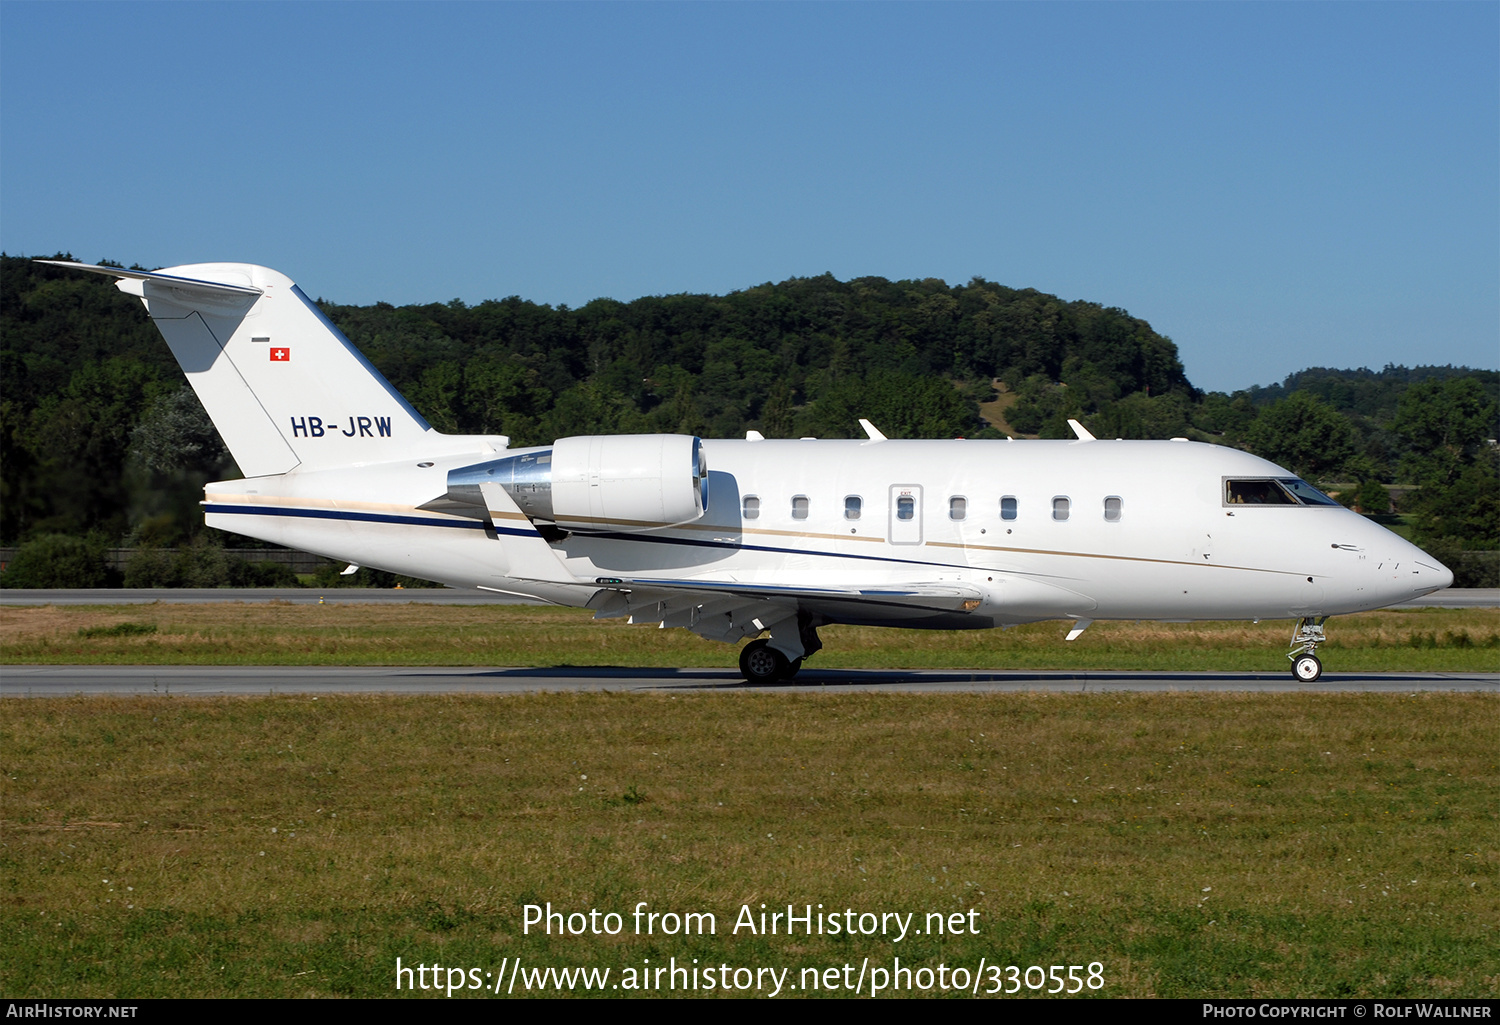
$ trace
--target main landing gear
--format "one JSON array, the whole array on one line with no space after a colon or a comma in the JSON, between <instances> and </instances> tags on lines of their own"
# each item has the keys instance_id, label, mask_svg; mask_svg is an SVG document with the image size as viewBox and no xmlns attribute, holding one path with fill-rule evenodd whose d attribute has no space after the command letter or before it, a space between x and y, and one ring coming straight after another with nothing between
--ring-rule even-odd
<instances>
[{"instance_id":1,"label":"main landing gear","mask_svg":"<svg viewBox=\"0 0 1500 1025\"><path fill-rule=\"evenodd\" d=\"M786 617L771 623L768 628L772 637L753 640L741 649L739 662L740 672L749 684L766 685L793 678L799 671L805 659L823 648L816 629L826 621L803 610L794 617ZM788 658L787 651L798 653L795 659Z\"/></svg>"},{"instance_id":2,"label":"main landing gear","mask_svg":"<svg viewBox=\"0 0 1500 1025\"><path fill-rule=\"evenodd\" d=\"M1299 683L1315 683L1322 675L1322 664L1316 655L1316 648L1327 640L1323 625L1327 617L1305 617L1298 620L1290 643L1292 648L1288 655L1293 664L1293 676Z\"/></svg>"},{"instance_id":3,"label":"main landing gear","mask_svg":"<svg viewBox=\"0 0 1500 1025\"><path fill-rule=\"evenodd\" d=\"M752 684L768 684L792 679L801 668L803 658L790 661L780 652L770 647L767 639L762 638L746 644L741 651L739 659L740 670L746 681Z\"/></svg>"}]
</instances>

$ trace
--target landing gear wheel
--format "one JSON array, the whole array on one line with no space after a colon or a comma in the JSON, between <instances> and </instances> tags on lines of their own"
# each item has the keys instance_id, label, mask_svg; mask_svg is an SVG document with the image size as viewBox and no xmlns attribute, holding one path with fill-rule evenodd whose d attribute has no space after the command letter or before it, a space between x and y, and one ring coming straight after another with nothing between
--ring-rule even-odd
<instances>
[{"instance_id":1,"label":"landing gear wheel","mask_svg":"<svg viewBox=\"0 0 1500 1025\"><path fill-rule=\"evenodd\" d=\"M752 684L770 684L787 677L792 667L781 653L770 647L768 640L760 639L749 643L741 651L739 659L740 671L745 680Z\"/></svg>"},{"instance_id":2,"label":"landing gear wheel","mask_svg":"<svg viewBox=\"0 0 1500 1025\"><path fill-rule=\"evenodd\" d=\"M1294 661L1293 668L1293 675L1299 682L1306 683L1316 682L1322 674L1322 665L1319 659L1313 654L1303 654Z\"/></svg>"}]
</instances>

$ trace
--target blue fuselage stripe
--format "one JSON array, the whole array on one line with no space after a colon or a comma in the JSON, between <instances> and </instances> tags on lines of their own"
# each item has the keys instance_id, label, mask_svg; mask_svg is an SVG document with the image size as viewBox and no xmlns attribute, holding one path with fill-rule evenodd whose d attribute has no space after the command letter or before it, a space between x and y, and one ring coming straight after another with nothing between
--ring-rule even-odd
<instances>
[{"instance_id":1,"label":"blue fuselage stripe","mask_svg":"<svg viewBox=\"0 0 1500 1025\"><path fill-rule=\"evenodd\" d=\"M308 509L250 505L246 506L213 504L205 504L205 513L344 520L452 528L485 530L488 523L476 520L454 520L402 515L323 509ZM534 531L502 530L501 534L534 535Z\"/></svg>"},{"instance_id":2,"label":"blue fuselage stripe","mask_svg":"<svg viewBox=\"0 0 1500 1025\"><path fill-rule=\"evenodd\" d=\"M484 530L490 527L499 535L536 537L536 530L494 527L483 521L438 519L394 514L252 505L232 505L205 503L205 513L342 520L451 528ZM854 554L687 538L610 532L606 533L576 533L574 537L616 541L759 552L926 566L948 566L948 563Z\"/></svg>"}]
</instances>

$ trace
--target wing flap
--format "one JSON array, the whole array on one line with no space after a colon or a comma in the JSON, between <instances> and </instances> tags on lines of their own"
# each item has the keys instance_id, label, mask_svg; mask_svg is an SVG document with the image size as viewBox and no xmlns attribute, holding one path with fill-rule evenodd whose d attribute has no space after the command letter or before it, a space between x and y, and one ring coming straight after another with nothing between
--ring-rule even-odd
<instances>
[{"instance_id":1,"label":"wing flap","mask_svg":"<svg viewBox=\"0 0 1500 1025\"><path fill-rule=\"evenodd\" d=\"M628 618L631 623L686 628L708 639L731 642L772 630L774 636L777 625L796 618L800 610L835 605L866 606L874 604L921 613L969 612L979 607L982 599L978 589L952 582L905 584L898 587L818 587L696 580L600 578L595 582L604 586L588 604L595 610L595 619Z\"/></svg>"},{"instance_id":2,"label":"wing flap","mask_svg":"<svg viewBox=\"0 0 1500 1025\"><path fill-rule=\"evenodd\" d=\"M768 584L730 581L686 580L640 578L600 579L595 582L623 591L664 592L672 594L693 593L709 596L733 596L746 600L830 602L847 602L859 604L878 604L945 612L973 610L982 598L980 590L962 583L945 581L914 583L877 587L856 585L815 587L803 585Z\"/></svg>"}]
</instances>

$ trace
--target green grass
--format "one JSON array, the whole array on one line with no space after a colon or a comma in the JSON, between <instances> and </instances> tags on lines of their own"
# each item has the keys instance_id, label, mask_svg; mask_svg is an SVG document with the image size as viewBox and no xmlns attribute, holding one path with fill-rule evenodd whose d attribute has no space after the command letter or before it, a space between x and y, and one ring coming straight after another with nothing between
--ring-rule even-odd
<instances>
[{"instance_id":1,"label":"green grass","mask_svg":"<svg viewBox=\"0 0 1500 1025\"><path fill-rule=\"evenodd\" d=\"M912 967L1103 963L1104 997L1500 996L1500 863L1496 697L1487 694L1099 695L730 695L561 694L506 697L87 698L0 701L0 988L9 996L394 996L395 961L490 970L519 955L527 966L644 967L644 959L793 969L901 962ZM878 938L728 935L740 907L822 904L835 911L978 913L978 936L915 936L898 945ZM620 937L523 935L522 905L549 902L561 910L621 912L628 927ZM629 912L642 900L653 910L714 912L717 936L631 936Z\"/></svg>"},{"instance_id":2,"label":"green grass","mask_svg":"<svg viewBox=\"0 0 1500 1025\"><path fill-rule=\"evenodd\" d=\"M618 620L595 622L587 610L522 606L342 605L330 604L242 604L0 608L0 664L196 664L592 666L734 666L735 647L700 639L685 630L632 626ZM809 662L809 668L970 668L1285 671L1290 622L1268 622L1096 623L1075 642L1064 642L1065 623L1042 623L1002 630L939 632L834 626L820 630L826 647ZM1336 618L1328 624L1330 641L1320 652L1328 671L1485 671L1500 666L1500 612L1490 609L1424 609L1368 613Z\"/></svg>"}]
</instances>

